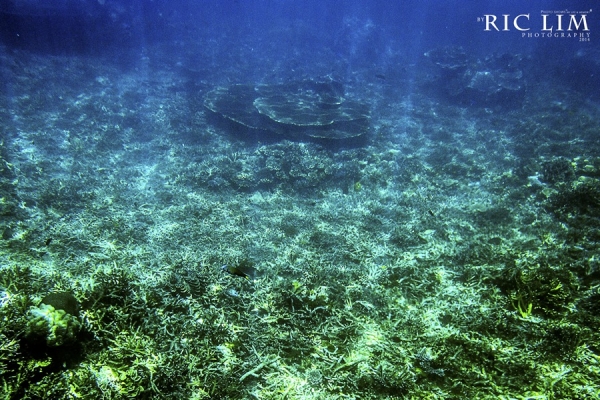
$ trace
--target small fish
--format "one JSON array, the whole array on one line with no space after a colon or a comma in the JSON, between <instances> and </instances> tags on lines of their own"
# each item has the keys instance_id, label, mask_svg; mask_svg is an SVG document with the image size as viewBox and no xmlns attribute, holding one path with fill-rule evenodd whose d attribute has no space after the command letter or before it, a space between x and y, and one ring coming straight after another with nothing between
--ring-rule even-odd
<instances>
[{"instance_id":1,"label":"small fish","mask_svg":"<svg viewBox=\"0 0 600 400\"><path fill-rule=\"evenodd\" d=\"M233 266L224 265L221 267L222 271L226 272L231 275L242 277L248 280L249 280L249 275L244 272L241 270Z\"/></svg>"}]
</instances>

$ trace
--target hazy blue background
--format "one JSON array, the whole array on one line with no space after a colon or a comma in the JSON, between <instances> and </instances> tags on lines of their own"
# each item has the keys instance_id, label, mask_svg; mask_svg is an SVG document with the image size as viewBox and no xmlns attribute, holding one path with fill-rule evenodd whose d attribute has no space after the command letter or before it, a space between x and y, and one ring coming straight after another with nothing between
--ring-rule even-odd
<instances>
[{"instance_id":1,"label":"hazy blue background","mask_svg":"<svg viewBox=\"0 0 600 400\"><path fill-rule=\"evenodd\" d=\"M593 1L426 1L293 1L239 0L217 1L167 0L144 1L138 0L1 0L0 5L0 38L8 49L25 49L48 54L72 54L96 57L128 70L138 69L140 74L161 70L174 70L194 84L206 88L234 83L280 82L329 77L345 82L367 82L377 76L388 81L418 82L423 79L423 53L446 46L462 47L471 59L483 59L505 53L516 55L524 61L520 68L525 70L527 79L555 79L568 82L593 96L600 92L600 48L596 36L600 26ZM486 14L497 14L499 27L503 14L510 14L510 21L518 14L530 13L531 32L540 32L541 10L566 10L578 11L592 10L588 17L591 40L587 42L564 38L523 38L514 27L508 32L484 32L484 22L477 21ZM556 23L552 15L548 21Z\"/></svg>"},{"instance_id":2,"label":"hazy blue background","mask_svg":"<svg viewBox=\"0 0 600 400\"><path fill-rule=\"evenodd\" d=\"M406 59L414 59L430 48L449 44L462 46L473 52L505 51L526 52L549 45L566 56L582 44L566 40L521 39L518 32L483 32L483 24L476 19L486 13L516 15L530 12L533 24L538 22L541 9L587 10L593 8L594 1L479 1L475 2L453 1L332 1L251 0L247 1L137 0L2 0L0 4L2 41L10 45L57 53L66 52L100 53L126 49L134 53L155 42L171 43L173 53L179 56L190 50L207 50L209 40L214 57L244 55L244 62L268 62L278 58L296 58L299 63L313 63L311 56L321 56L326 49L333 62L381 65L400 53ZM594 10L589 17L591 34L599 27L597 14ZM590 46L598 46L593 37Z\"/></svg>"}]
</instances>

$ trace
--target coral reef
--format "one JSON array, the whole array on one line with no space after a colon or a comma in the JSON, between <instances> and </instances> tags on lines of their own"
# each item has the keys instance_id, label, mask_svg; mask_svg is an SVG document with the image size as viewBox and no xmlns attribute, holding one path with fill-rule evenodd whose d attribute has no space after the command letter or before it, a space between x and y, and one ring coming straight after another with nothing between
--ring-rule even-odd
<instances>
[{"instance_id":1,"label":"coral reef","mask_svg":"<svg viewBox=\"0 0 600 400\"><path fill-rule=\"evenodd\" d=\"M138 73L83 59L16 52L0 54L2 75L14 77L12 101L0 103L4 132L13 132L0 143L0 384L3 398L288 399L491 399L506 398L584 399L597 397L600 356L599 170L599 107L568 88L528 80L521 108L470 107L441 101L418 89L409 96L397 87L410 87L397 70L393 91L386 79L373 77L372 69L359 69L346 87L355 99L370 100L372 128L359 146L269 136L241 137L208 120L201 101L213 85L190 79L170 63L148 64L152 84ZM453 51L438 56L435 67L457 76L472 68L468 55ZM522 66L522 58L493 56L479 64L497 73ZM429 87L430 81L415 74L417 88ZM242 270L245 275L222 273L223 265ZM232 66L227 75L249 79ZM310 72L329 71L322 63ZM152 48L154 61L164 49Z\"/></svg>"}]
</instances>

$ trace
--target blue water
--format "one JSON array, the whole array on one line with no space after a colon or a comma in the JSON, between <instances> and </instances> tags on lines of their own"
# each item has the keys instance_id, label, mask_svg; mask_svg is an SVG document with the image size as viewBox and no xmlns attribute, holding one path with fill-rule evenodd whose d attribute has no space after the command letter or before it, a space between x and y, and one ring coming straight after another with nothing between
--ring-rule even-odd
<instances>
[{"instance_id":1,"label":"blue water","mask_svg":"<svg viewBox=\"0 0 600 400\"><path fill-rule=\"evenodd\" d=\"M182 56L185 49L198 51L205 47L203 40L214 44L215 56L245 56L231 61L250 63L254 68L280 60L293 60L303 67L316 61L312 58L328 52L329 58L320 62L331 65L337 63L380 66L390 62L390 58L400 52L407 60L415 60L431 47L448 45L461 46L470 52L479 54L508 51L531 54L548 47L555 49L557 59L563 60L581 47L598 46L594 42L582 43L566 40L522 40L512 21L518 14L530 14L530 20L521 20L531 32L541 32L541 11L585 11L593 9L593 1L535 1L524 4L518 1L465 3L458 1L400 1L392 3L372 1L310 1L304 2L282 1L129 1L93 0L77 1L59 0L48 2L4 0L0 8L2 15L2 36L5 43L52 53L85 52L92 54L121 50L140 51L155 42L171 43L172 56ZM503 29L503 15L509 15L508 32L484 32L484 23L477 21L486 14L498 16L498 25ZM590 32L598 25L598 14L592 11L587 16ZM558 25L552 15L546 27Z\"/></svg>"}]
</instances>

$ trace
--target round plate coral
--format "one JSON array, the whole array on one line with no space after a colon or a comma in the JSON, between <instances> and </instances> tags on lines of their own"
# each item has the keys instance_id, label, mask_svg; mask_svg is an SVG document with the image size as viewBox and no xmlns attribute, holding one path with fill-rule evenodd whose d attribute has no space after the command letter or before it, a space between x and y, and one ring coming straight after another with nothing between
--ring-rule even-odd
<instances>
[{"instance_id":1,"label":"round plate coral","mask_svg":"<svg viewBox=\"0 0 600 400\"><path fill-rule=\"evenodd\" d=\"M360 136L368 132L369 122L369 109L365 104L346 98L341 83L334 81L321 81L306 80L304 81L270 85L238 85L216 88L205 95L204 104L209 110L237 123L253 129L265 130L296 137L306 136L329 139L342 139Z\"/></svg>"}]
</instances>

